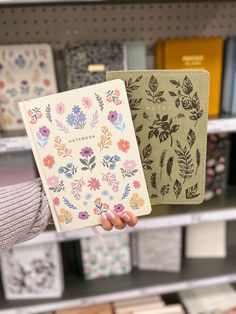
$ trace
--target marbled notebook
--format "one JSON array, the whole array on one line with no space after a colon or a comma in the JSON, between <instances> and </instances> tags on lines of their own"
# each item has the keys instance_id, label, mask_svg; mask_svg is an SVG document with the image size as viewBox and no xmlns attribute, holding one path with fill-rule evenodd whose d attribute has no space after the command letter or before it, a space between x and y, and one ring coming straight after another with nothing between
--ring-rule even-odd
<instances>
[{"instance_id":1,"label":"marbled notebook","mask_svg":"<svg viewBox=\"0 0 236 314\"><path fill-rule=\"evenodd\" d=\"M56 80L52 53L51 48L48 44L29 44L27 45L6 45L0 46L0 123L3 131L19 130L24 129L24 126L18 106L18 102L43 96L55 93L57 92Z\"/></svg>"},{"instance_id":2,"label":"marbled notebook","mask_svg":"<svg viewBox=\"0 0 236 314\"><path fill-rule=\"evenodd\" d=\"M162 203L171 204L196 204L202 202L204 198L205 188L205 173L207 130L209 82L209 72L196 70L180 71L163 70L157 71L146 71L120 71L107 73L107 80L118 79L122 79L125 83L140 153L150 198L153 204L158 204Z\"/></svg>"},{"instance_id":3,"label":"marbled notebook","mask_svg":"<svg viewBox=\"0 0 236 314\"><path fill-rule=\"evenodd\" d=\"M70 45L65 48L64 53L66 66L67 88L71 89L88 86L90 85L104 82L106 79L106 71L124 70L124 50L123 43L115 41L107 42L102 41L93 42L79 43L74 45Z\"/></svg>"},{"instance_id":4,"label":"marbled notebook","mask_svg":"<svg viewBox=\"0 0 236 314\"><path fill-rule=\"evenodd\" d=\"M124 83L121 79L112 81L40 98L20 103L20 107L27 132L31 142L36 161L50 205L54 220L58 231L65 231L99 224L101 214L110 208L120 213L124 209L132 211L138 216L147 214L151 211L151 207L145 181L134 130Z\"/></svg>"}]
</instances>

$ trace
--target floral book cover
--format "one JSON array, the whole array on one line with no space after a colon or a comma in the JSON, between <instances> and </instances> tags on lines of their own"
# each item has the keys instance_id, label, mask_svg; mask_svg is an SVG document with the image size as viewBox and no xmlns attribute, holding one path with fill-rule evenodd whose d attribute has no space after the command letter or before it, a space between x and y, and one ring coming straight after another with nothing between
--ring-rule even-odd
<instances>
[{"instance_id":1,"label":"floral book cover","mask_svg":"<svg viewBox=\"0 0 236 314\"><path fill-rule=\"evenodd\" d=\"M19 104L26 129L31 142L33 151L36 161L50 205L54 220L58 231L64 231L91 226L99 224L101 214L109 209L120 212L125 209L132 211L138 216L150 213L151 207L134 130L125 87L121 79L112 81L23 102Z\"/></svg>"},{"instance_id":2,"label":"floral book cover","mask_svg":"<svg viewBox=\"0 0 236 314\"><path fill-rule=\"evenodd\" d=\"M18 107L18 103L25 100L53 94L57 92L57 87L51 48L48 44L29 44L27 45L6 45L0 46L0 122L1 126L4 131L20 130L24 129L22 118Z\"/></svg>"},{"instance_id":3,"label":"floral book cover","mask_svg":"<svg viewBox=\"0 0 236 314\"><path fill-rule=\"evenodd\" d=\"M136 134L136 139L138 144L150 198L152 204L197 204L203 201L205 192L206 150L209 88L209 75L207 71L198 70L176 71L170 70L150 71L119 71L107 73L107 80L118 79L122 79L125 83Z\"/></svg>"}]
</instances>

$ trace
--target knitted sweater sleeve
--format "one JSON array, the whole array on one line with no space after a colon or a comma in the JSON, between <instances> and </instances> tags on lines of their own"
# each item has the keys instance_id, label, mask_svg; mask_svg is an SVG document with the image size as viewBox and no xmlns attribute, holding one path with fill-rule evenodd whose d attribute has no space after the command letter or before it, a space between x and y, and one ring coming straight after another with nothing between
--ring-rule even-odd
<instances>
[{"instance_id":1,"label":"knitted sweater sleeve","mask_svg":"<svg viewBox=\"0 0 236 314\"><path fill-rule=\"evenodd\" d=\"M29 240L35 237L44 230L49 222L51 222L51 216L47 199L43 189L41 180L39 178L35 180L11 186L0 187L0 253L10 248L16 244Z\"/></svg>"}]
</instances>

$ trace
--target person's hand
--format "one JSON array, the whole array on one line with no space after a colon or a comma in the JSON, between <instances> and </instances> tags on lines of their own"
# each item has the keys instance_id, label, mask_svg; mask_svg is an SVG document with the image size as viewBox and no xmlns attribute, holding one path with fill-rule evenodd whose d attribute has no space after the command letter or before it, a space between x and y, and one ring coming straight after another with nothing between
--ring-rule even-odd
<instances>
[{"instance_id":1,"label":"person's hand","mask_svg":"<svg viewBox=\"0 0 236 314\"><path fill-rule=\"evenodd\" d=\"M137 222L137 217L132 213L128 211L124 211L120 213L116 213L115 211L111 210L110 210L105 213L105 211L101 216L101 224L104 230L109 231L114 227L117 229L122 229L126 227L126 225L130 226L131 227L135 226Z\"/></svg>"}]
</instances>

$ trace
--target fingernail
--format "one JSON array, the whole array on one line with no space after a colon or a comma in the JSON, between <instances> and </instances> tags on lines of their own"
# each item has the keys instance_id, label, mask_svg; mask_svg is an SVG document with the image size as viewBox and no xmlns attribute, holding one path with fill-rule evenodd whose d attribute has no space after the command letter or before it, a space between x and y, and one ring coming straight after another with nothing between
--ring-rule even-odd
<instances>
[{"instance_id":1,"label":"fingernail","mask_svg":"<svg viewBox=\"0 0 236 314\"><path fill-rule=\"evenodd\" d=\"M106 217L110 220L115 220L115 216L113 212L111 211L107 211L106 213Z\"/></svg>"},{"instance_id":2,"label":"fingernail","mask_svg":"<svg viewBox=\"0 0 236 314\"><path fill-rule=\"evenodd\" d=\"M125 213L122 215L122 219L126 222L130 222L131 219L129 215Z\"/></svg>"},{"instance_id":3,"label":"fingernail","mask_svg":"<svg viewBox=\"0 0 236 314\"><path fill-rule=\"evenodd\" d=\"M101 215L101 217L103 221L107 221L107 217L105 212L104 211Z\"/></svg>"}]
</instances>

